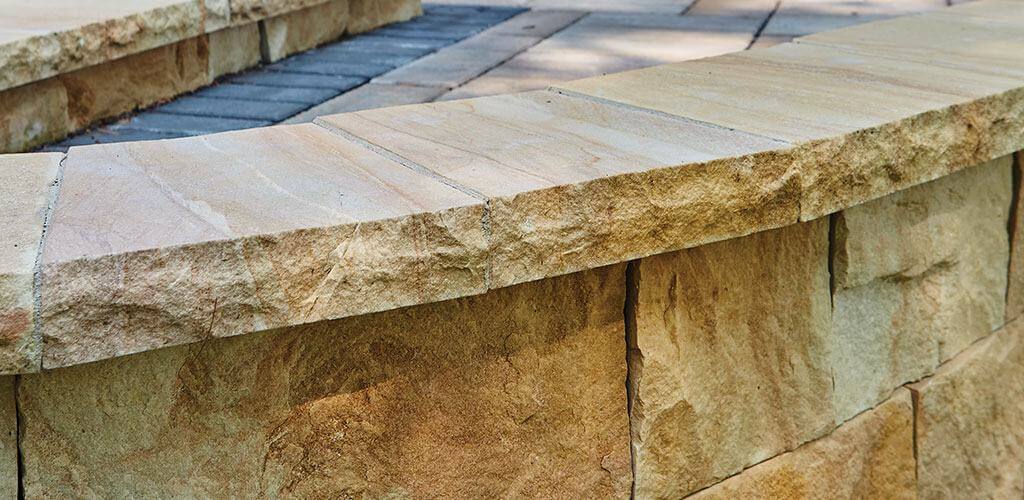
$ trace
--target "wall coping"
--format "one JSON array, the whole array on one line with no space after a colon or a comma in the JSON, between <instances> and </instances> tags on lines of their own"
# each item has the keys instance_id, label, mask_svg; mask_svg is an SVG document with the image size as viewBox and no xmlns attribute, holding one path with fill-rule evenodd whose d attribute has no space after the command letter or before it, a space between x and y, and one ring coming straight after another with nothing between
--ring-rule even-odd
<instances>
[{"instance_id":1,"label":"wall coping","mask_svg":"<svg viewBox=\"0 0 1024 500\"><path fill-rule=\"evenodd\" d=\"M1016 0L987 0L930 13L876 22L808 36L781 46L586 79L535 92L371 110L322 117L314 124L278 126L182 139L74 147L66 155L0 155L0 177L24 194L2 206L18 209L3 225L3 234L32 235L0 267L0 311L8 373L63 367L175 345L439 301L722 240L817 218L1024 149L1024 11Z\"/></svg>"},{"instance_id":2,"label":"wall coping","mask_svg":"<svg viewBox=\"0 0 1024 500\"><path fill-rule=\"evenodd\" d=\"M18 2L17 8L10 6L0 20L0 91L20 86L83 68L96 65L226 28L254 22L321 4L331 0L135 0L130 2L105 0L45 0L38 2Z\"/></svg>"}]
</instances>

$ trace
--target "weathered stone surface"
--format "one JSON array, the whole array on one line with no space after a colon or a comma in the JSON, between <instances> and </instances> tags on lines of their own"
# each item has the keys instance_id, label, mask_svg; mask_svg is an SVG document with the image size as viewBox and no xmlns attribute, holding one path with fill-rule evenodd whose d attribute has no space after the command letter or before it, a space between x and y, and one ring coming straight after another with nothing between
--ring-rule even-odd
<instances>
[{"instance_id":1,"label":"weathered stone surface","mask_svg":"<svg viewBox=\"0 0 1024 500\"><path fill-rule=\"evenodd\" d=\"M240 26L228 28L213 32L208 34L208 80L212 81L221 76L238 72L257 65L261 60L261 46L259 29L257 24L249 24Z\"/></svg>"},{"instance_id":2,"label":"weathered stone surface","mask_svg":"<svg viewBox=\"0 0 1024 500\"><path fill-rule=\"evenodd\" d=\"M348 0L349 10L349 16L348 33L353 34L361 33L389 23L404 21L423 14L420 0Z\"/></svg>"},{"instance_id":3,"label":"weathered stone surface","mask_svg":"<svg viewBox=\"0 0 1024 500\"><path fill-rule=\"evenodd\" d=\"M232 23L236 24L246 24L319 5L329 0L229 0Z\"/></svg>"},{"instance_id":4,"label":"weathered stone surface","mask_svg":"<svg viewBox=\"0 0 1024 500\"><path fill-rule=\"evenodd\" d=\"M276 61L294 53L306 50L341 37L345 33L348 22L349 12L349 0L333 0L317 5L264 20L265 34L263 57L266 62Z\"/></svg>"},{"instance_id":5,"label":"weathered stone surface","mask_svg":"<svg viewBox=\"0 0 1024 500\"><path fill-rule=\"evenodd\" d=\"M781 152L760 153L780 146L763 138L549 92L534 93L373 110L323 117L316 123L349 133L394 153L452 183L488 199L492 263L491 285L497 287L633 259L789 224L797 218L796 183L786 172L793 160Z\"/></svg>"},{"instance_id":6,"label":"weathered stone surface","mask_svg":"<svg viewBox=\"0 0 1024 500\"><path fill-rule=\"evenodd\" d=\"M485 238L483 232L483 205L479 201L311 124L232 132L186 139L71 148L65 164L65 182L58 200L43 257L42 333L45 342L44 367L58 367L175 344L378 311L485 291Z\"/></svg>"},{"instance_id":7,"label":"weathered stone surface","mask_svg":"<svg viewBox=\"0 0 1024 500\"><path fill-rule=\"evenodd\" d=\"M0 7L4 14L0 24L0 91L82 68L102 63L199 35L202 31L202 9L198 0L139 0L130 2L57 0L36 3L7 0Z\"/></svg>"},{"instance_id":8,"label":"weathered stone surface","mask_svg":"<svg viewBox=\"0 0 1024 500\"><path fill-rule=\"evenodd\" d=\"M0 202L0 373L15 373L38 370L40 366L40 345L34 331L34 271L52 186L57 177L58 165L63 155L57 154L42 153L38 154L17 154L0 156L0 182L4 187Z\"/></svg>"},{"instance_id":9,"label":"weathered stone surface","mask_svg":"<svg viewBox=\"0 0 1024 500\"><path fill-rule=\"evenodd\" d=\"M1014 157L1014 177L1016 181L1014 187L1018 190L1015 194L1015 204L1011 209L1011 224L1010 229L1011 243L1008 282L1006 314L1007 322L1024 314L1024 195L1024 183L1019 182L1024 174L1024 155L1017 153Z\"/></svg>"},{"instance_id":10,"label":"weathered stone surface","mask_svg":"<svg viewBox=\"0 0 1024 500\"><path fill-rule=\"evenodd\" d=\"M190 346L182 346L24 377L22 388L26 497L110 496L436 498L469 497L624 498L629 496L630 478L623 325L624 266L615 266L494 291L480 296Z\"/></svg>"},{"instance_id":11,"label":"weathered stone surface","mask_svg":"<svg viewBox=\"0 0 1024 500\"><path fill-rule=\"evenodd\" d=\"M916 499L915 461L913 435L913 412L909 390L899 388L890 399L839 427L831 434L787 453L771 459L692 496L693 500L728 499L811 499L867 498Z\"/></svg>"},{"instance_id":12,"label":"weathered stone surface","mask_svg":"<svg viewBox=\"0 0 1024 500\"><path fill-rule=\"evenodd\" d=\"M830 309L828 263L828 221L824 219L641 260L635 313L636 327L631 381L632 423L637 498L679 498L714 483L745 468L828 432L834 426L828 339Z\"/></svg>"},{"instance_id":13,"label":"weathered stone surface","mask_svg":"<svg viewBox=\"0 0 1024 500\"><path fill-rule=\"evenodd\" d=\"M209 82L209 55L206 37L197 37L136 54L101 65L91 67L61 75L59 80L66 90L70 123L73 130L85 127L99 120L116 116L197 88Z\"/></svg>"},{"instance_id":14,"label":"weathered stone surface","mask_svg":"<svg viewBox=\"0 0 1024 500\"><path fill-rule=\"evenodd\" d=\"M443 87L432 87L378 84L374 83L368 83L315 106L284 121L283 123L308 123L321 116L384 107L430 102L448 89Z\"/></svg>"},{"instance_id":15,"label":"weathered stone surface","mask_svg":"<svg viewBox=\"0 0 1024 500\"><path fill-rule=\"evenodd\" d=\"M0 376L0 498L7 500L14 500L18 498L19 489L17 435L17 417L14 386L16 382L14 376Z\"/></svg>"},{"instance_id":16,"label":"weathered stone surface","mask_svg":"<svg viewBox=\"0 0 1024 500\"><path fill-rule=\"evenodd\" d=\"M993 335L975 344L939 369L934 376L911 386L915 396L919 494L920 498L1021 498L1024 494L1024 374L1024 323L1015 320Z\"/></svg>"},{"instance_id":17,"label":"weathered stone surface","mask_svg":"<svg viewBox=\"0 0 1024 500\"><path fill-rule=\"evenodd\" d=\"M875 54L864 65L849 53L836 48L797 49L784 45L772 48L594 78L560 85L570 90L704 121L797 144L799 173L803 187L801 219L812 219L1015 151L1024 141L1024 90L1012 75L986 73L955 67L934 67L901 60L891 64ZM818 60L806 64L794 63L794 53L802 50L800 57ZM1017 50L1024 54L1024 39Z\"/></svg>"},{"instance_id":18,"label":"weathered stone surface","mask_svg":"<svg viewBox=\"0 0 1024 500\"><path fill-rule=\"evenodd\" d=\"M900 384L931 374L937 365L1003 324L1008 256L1007 224L1012 185L1009 156L844 211L836 216L833 247L834 309L833 315L835 399L840 421L874 405Z\"/></svg>"},{"instance_id":19,"label":"weathered stone surface","mask_svg":"<svg viewBox=\"0 0 1024 500\"><path fill-rule=\"evenodd\" d=\"M57 79L49 79L29 84L0 92L0 152L15 152L26 151L43 144L61 139L69 132L69 126L66 91Z\"/></svg>"}]
</instances>

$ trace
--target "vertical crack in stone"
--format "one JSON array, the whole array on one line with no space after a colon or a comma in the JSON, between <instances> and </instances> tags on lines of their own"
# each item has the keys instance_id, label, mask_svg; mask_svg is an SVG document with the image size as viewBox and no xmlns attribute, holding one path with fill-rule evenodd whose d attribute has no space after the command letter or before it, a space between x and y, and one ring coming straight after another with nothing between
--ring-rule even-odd
<instances>
[{"instance_id":1,"label":"vertical crack in stone","mask_svg":"<svg viewBox=\"0 0 1024 500\"><path fill-rule=\"evenodd\" d=\"M1006 304L1009 305L1012 273L1013 267L1015 242L1018 235L1016 229L1019 216L1018 209L1020 201L1021 173L1021 169L1024 168L1022 152L1018 151L1012 155L1012 159L1011 172L1012 176L1010 208L1007 223L1010 263L1007 267L1007 286L1005 296Z\"/></svg>"},{"instance_id":2,"label":"vertical crack in stone","mask_svg":"<svg viewBox=\"0 0 1024 500\"><path fill-rule=\"evenodd\" d=\"M642 374L643 364L642 354L638 347L637 334L637 308L639 296L640 268L640 259L628 262L626 269L626 290L624 306L624 316L626 348L626 362L627 372L625 382L627 401L627 414L629 426L630 445L630 462L632 479L631 484L631 498L636 498L636 435L639 431L639 422L634 422L635 418L639 418L640 412L636 406L639 402L637 397L638 385Z\"/></svg>"},{"instance_id":3,"label":"vertical crack in stone","mask_svg":"<svg viewBox=\"0 0 1024 500\"><path fill-rule=\"evenodd\" d=\"M26 498L25 493L25 483L24 479L25 475L24 454L22 446L23 441L22 436L22 410L20 406L19 396L19 392L22 375L14 375L14 388L13 392L15 412L15 432L16 454L17 492L17 496L18 500L23 500Z\"/></svg>"},{"instance_id":4,"label":"vertical crack in stone","mask_svg":"<svg viewBox=\"0 0 1024 500\"><path fill-rule=\"evenodd\" d=\"M59 162L56 176L51 185L48 195L48 199L43 221L39 242L36 253L33 271L33 288L32 292L33 302L33 341L39 350L38 370L42 370L43 361L42 346L42 266L43 252L48 229L51 224L53 215L63 180L67 155L66 153Z\"/></svg>"},{"instance_id":5,"label":"vertical crack in stone","mask_svg":"<svg viewBox=\"0 0 1024 500\"><path fill-rule=\"evenodd\" d=\"M912 454L914 462L915 486L919 476L920 462L918 456L918 421L920 409L920 393L908 384L906 387L910 392L911 396L912 414L911 422L912 442Z\"/></svg>"},{"instance_id":6,"label":"vertical crack in stone","mask_svg":"<svg viewBox=\"0 0 1024 500\"><path fill-rule=\"evenodd\" d=\"M259 38L260 51L261 61L266 64L273 62L272 60L265 20L259 20L257 23Z\"/></svg>"}]
</instances>

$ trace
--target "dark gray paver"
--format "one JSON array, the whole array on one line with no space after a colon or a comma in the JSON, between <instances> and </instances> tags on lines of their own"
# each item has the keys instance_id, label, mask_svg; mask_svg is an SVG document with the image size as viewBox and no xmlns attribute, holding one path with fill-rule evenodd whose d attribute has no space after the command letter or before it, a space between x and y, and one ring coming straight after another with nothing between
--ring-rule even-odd
<instances>
[{"instance_id":1,"label":"dark gray paver","mask_svg":"<svg viewBox=\"0 0 1024 500\"><path fill-rule=\"evenodd\" d=\"M141 130L121 129L112 129L108 126L85 132L49 146L44 147L41 151L54 152L66 152L69 147L76 146L122 142L167 139L183 137L189 135L184 133L165 133Z\"/></svg>"},{"instance_id":2,"label":"dark gray paver","mask_svg":"<svg viewBox=\"0 0 1024 500\"><path fill-rule=\"evenodd\" d=\"M404 53L400 51L388 52L374 52L350 50L335 50L331 48L317 49L291 57L298 61L321 62L325 61L352 64L367 64L387 66L394 68L411 62L430 52L415 49Z\"/></svg>"},{"instance_id":3,"label":"dark gray paver","mask_svg":"<svg viewBox=\"0 0 1024 500\"><path fill-rule=\"evenodd\" d=\"M455 29L437 29L429 28L417 29L401 26L382 28L375 31L375 35L408 39L438 40L452 42L456 42L466 38L472 35L474 31Z\"/></svg>"},{"instance_id":4,"label":"dark gray paver","mask_svg":"<svg viewBox=\"0 0 1024 500\"><path fill-rule=\"evenodd\" d=\"M200 90L191 95L203 97L266 101L273 102L299 103L309 105L321 103L338 95L340 91L334 89L316 88L295 88L246 84L221 83Z\"/></svg>"},{"instance_id":5,"label":"dark gray paver","mask_svg":"<svg viewBox=\"0 0 1024 500\"><path fill-rule=\"evenodd\" d=\"M246 100L219 98L212 98L190 95L156 108L155 112L191 115L273 121L281 121L309 107L307 104L297 103Z\"/></svg>"},{"instance_id":6,"label":"dark gray paver","mask_svg":"<svg viewBox=\"0 0 1024 500\"><path fill-rule=\"evenodd\" d=\"M247 84L296 88L322 88L346 91L358 86L367 81L366 77L356 77L334 76L272 71L263 69L234 76L226 80L229 83Z\"/></svg>"},{"instance_id":7,"label":"dark gray paver","mask_svg":"<svg viewBox=\"0 0 1024 500\"><path fill-rule=\"evenodd\" d=\"M111 126L110 129L122 133L129 131L147 131L168 134L197 135L264 126L274 123L268 120L250 120L216 117L206 117L165 113L151 111L140 114L121 124Z\"/></svg>"},{"instance_id":8,"label":"dark gray paver","mask_svg":"<svg viewBox=\"0 0 1024 500\"><path fill-rule=\"evenodd\" d=\"M395 66L361 63L354 63L327 61L315 61L290 58L264 67L270 71L325 75L347 76L369 78L377 76L391 70Z\"/></svg>"},{"instance_id":9,"label":"dark gray paver","mask_svg":"<svg viewBox=\"0 0 1024 500\"><path fill-rule=\"evenodd\" d=\"M363 35L347 40L341 43L347 44L349 48L356 50L374 51L391 48L396 49L418 49L428 51L435 51L451 44L451 42L446 40L417 39L407 38L389 37L373 34L369 35Z\"/></svg>"}]
</instances>

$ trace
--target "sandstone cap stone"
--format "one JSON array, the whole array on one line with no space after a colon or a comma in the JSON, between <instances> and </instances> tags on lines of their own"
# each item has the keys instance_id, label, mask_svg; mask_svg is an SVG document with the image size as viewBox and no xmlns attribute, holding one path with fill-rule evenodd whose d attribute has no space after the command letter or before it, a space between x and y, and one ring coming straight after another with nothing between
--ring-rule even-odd
<instances>
[{"instance_id":1,"label":"sandstone cap stone","mask_svg":"<svg viewBox=\"0 0 1024 500\"><path fill-rule=\"evenodd\" d=\"M72 148L65 163L64 180L43 254L42 331L46 349L43 366L55 367L213 337L226 336L478 293L485 290L483 203L314 125L294 125L181 139Z\"/></svg>"}]
</instances>

